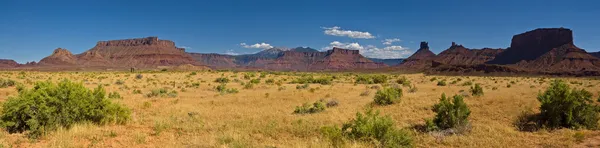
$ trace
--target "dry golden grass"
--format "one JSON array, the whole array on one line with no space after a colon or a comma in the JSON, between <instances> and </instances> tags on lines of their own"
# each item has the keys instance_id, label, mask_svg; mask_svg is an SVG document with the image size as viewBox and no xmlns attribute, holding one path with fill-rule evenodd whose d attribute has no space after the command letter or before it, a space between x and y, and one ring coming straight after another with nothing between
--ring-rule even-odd
<instances>
[{"instance_id":1,"label":"dry golden grass","mask_svg":"<svg viewBox=\"0 0 600 148\"><path fill-rule=\"evenodd\" d=\"M69 129L60 129L37 140L30 140L23 134L10 134L3 130L0 134L0 145L7 147L267 147L329 147L329 142L320 136L318 129L323 126L340 125L352 118L371 104L376 90L370 87L378 84L353 84L353 76L341 73L337 74L312 73L317 77L327 75L336 75L337 79L330 85L310 84L311 89L296 89L296 84L288 84L292 79L299 77L288 73L284 75L269 74L251 89L245 89L241 82L248 83L249 80L243 78L244 73L204 71L193 75L187 72L142 73L143 79L136 79L136 73L114 72L1 72L0 76L30 86L36 81L68 79L82 82L90 88L100 85L106 85L107 92L118 92L123 98L112 100L123 104L132 110L132 120L125 125L113 125L101 126L85 123L79 124ZM387 106L378 106L372 107L390 116L397 122L396 127L409 129L413 134L415 147L570 147L576 145L575 130L565 129L550 131L525 132L517 131L512 124L516 117L524 110L533 110L538 112L539 103L535 97L548 86L550 79L540 84L541 77L504 77L426 76L422 74L396 75L389 74L391 84L401 76L406 76L419 90L414 93L408 93L406 86L400 103ZM412 126L425 124L423 119L434 117L431 106L439 101L439 97L443 92L449 95L460 94L461 89L469 93L469 86L460 85L468 81L481 84L486 94L480 97L467 97L465 100L472 112L469 118L473 127L471 132L465 135L437 137L411 129ZM319 113L303 115L292 114L295 107L307 102L314 102L320 99L335 99L339 101L339 105ZM584 88L591 92L600 92L600 81L586 78L563 78L570 82L579 82L583 84L571 84L572 87ZM227 84L227 88L237 88L240 93L228 94L221 94L213 89L218 85L214 80L220 77L226 77L233 81ZM152 90L165 87L179 92L177 97L161 97L149 98L145 95ZM0 102L4 102L8 97L18 94L14 87L0 88ZM345 147L373 147L367 143L351 142ZM447 80L448 86L437 86L437 81L429 81L434 77ZM274 84L265 84L266 79L283 80L281 87ZM582 131L587 138L600 134L596 131ZM133 94L134 89L142 90L142 94ZM463 80L453 84L449 83L459 78ZM119 80L123 80L122 86L114 83ZM366 91L371 92L366 96L359 95ZM191 83L199 83L199 87L194 87Z\"/></svg>"}]
</instances>

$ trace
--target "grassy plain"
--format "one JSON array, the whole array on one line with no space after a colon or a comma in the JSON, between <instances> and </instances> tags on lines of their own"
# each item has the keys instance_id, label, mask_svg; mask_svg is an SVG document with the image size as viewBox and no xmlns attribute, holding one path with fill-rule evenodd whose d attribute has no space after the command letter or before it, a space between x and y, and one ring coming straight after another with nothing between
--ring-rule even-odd
<instances>
[{"instance_id":1,"label":"grassy plain","mask_svg":"<svg viewBox=\"0 0 600 148\"><path fill-rule=\"evenodd\" d=\"M373 106L372 108L392 117L398 128L407 129L412 132L414 147L575 147L583 139L600 135L598 131L563 129L548 131L526 132L518 131L512 124L522 111L531 110L538 113L540 104L536 98L539 92L545 90L552 78L532 77L432 76L420 74L386 74L389 78L386 84L354 84L356 74L346 73L276 73L199 71L194 74L190 72L141 72L142 79L136 78L138 73L120 72L14 72L0 72L0 78L11 79L30 88L37 81L58 81L68 79L83 83L90 89L103 84L108 92L119 92L121 99L111 99L132 109L132 120L124 125L107 125L101 126L88 123L82 123L68 129L60 129L35 140L29 139L23 134L10 134L4 130L0 131L0 146L9 147L330 147L330 142L320 135L319 128L323 126L341 125L354 118L357 112L361 112L371 106L376 90L395 84L397 79L404 75L417 88L417 92L408 92L408 87L403 87L404 94L399 103L386 106ZM472 126L471 132L463 135L441 136L420 132L412 127L425 124L424 118L433 118L434 114L430 107L438 102L442 93L449 95L459 94L468 95L465 100L471 111L470 122ZM295 107L307 103L311 103L321 99L338 100L339 105L314 114L293 114ZM571 87L582 88L594 93L594 99L599 97L595 92L600 92L600 80L588 78L561 78L570 83ZM289 84L302 75L312 75L316 77L335 76L331 85L311 84L305 89L297 89L298 84ZM236 88L239 93L222 93L215 90L219 83L214 81L221 77L228 78L227 88ZM18 95L15 87L0 88L0 102L4 102L8 97ZM483 86L484 96L470 96L469 90L471 85L461 85L467 82ZM176 94L148 98L148 93L161 88L167 89L169 93L176 90ZM369 143L349 140L344 147L374 147ZM243 86L252 79L260 79L260 83L254 84L251 88ZM440 80L446 80L447 86L437 86ZM267 84L267 79L273 79L275 83ZM252 74L249 79L243 77ZM141 94L134 91L140 90Z\"/></svg>"}]
</instances>

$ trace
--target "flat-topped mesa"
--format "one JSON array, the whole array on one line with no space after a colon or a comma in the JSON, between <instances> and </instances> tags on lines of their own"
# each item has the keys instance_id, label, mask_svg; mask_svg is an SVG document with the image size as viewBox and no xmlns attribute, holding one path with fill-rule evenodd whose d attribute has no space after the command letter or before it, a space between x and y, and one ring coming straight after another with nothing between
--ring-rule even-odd
<instances>
[{"instance_id":1,"label":"flat-topped mesa","mask_svg":"<svg viewBox=\"0 0 600 148\"><path fill-rule=\"evenodd\" d=\"M493 64L515 64L521 61L529 61L534 60L539 57L548 52L554 48L559 47L566 44L573 44L573 37L571 29L561 28L540 28L513 36L510 48L488 63Z\"/></svg>"},{"instance_id":2,"label":"flat-topped mesa","mask_svg":"<svg viewBox=\"0 0 600 148\"><path fill-rule=\"evenodd\" d=\"M340 48L334 47L332 50L328 50L327 53L327 55L330 55L334 53L338 53L350 55L360 55L359 50L352 50Z\"/></svg>"},{"instance_id":3,"label":"flat-topped mesa","mask_svg":"<svg viewBox=\"0 0 600 148\"><path fill-rule=\"evenodd\" d=\"M109 46L156 46L171 47L175 47L175 43L173 41L167 40L159 40L158 37L147 37L145 38L139 38L131 39L117 40L103 41L99 41L96 46L96 47Z\"/></svg>"}]
</instances>

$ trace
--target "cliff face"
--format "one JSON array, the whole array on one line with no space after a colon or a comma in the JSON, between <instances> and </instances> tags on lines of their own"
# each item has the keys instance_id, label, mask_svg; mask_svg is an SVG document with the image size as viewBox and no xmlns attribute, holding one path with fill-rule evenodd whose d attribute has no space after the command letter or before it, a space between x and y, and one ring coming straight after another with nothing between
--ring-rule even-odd
<instances>
[{"instance_id":1,"label":"cliff face","mask_svg":"<svg viewBox=\"0 0 600 148\"><path fill-rule=\"evenodd\" d=\"M212 53L212 54L189 53L195 60L204 65L207 65L214 68L234 68L238 66L235 62L235 57L230 55L226 55L216 54Z\"/></svg>"},{"instance_id":2,"label":"cliff face","mask_svg":"<svg viewBox=\"0 0 600 148\"><path fill-rule=\"evenodd\" d=\"M499 55L493 60L487 63L494 64L515 64L523 60L528 61L534 60L539 57L548 52L554 48L567 44L573 44L573 38L571 29L560 28L544 28L540 29L537 29L513 36L510 47L507 51Z\"/></svg>"},{"instance_id":3,"label":"cliff face","mask_svg":"<svg viewBox=\"0 0 600 148\"><path fill-rule=\"evenodd\" d=\"M386 64L374 62L360 55L359 50L350 50L338 48L334 48L325 52L308 52L286 51L281 54L278 58L272 60L266 59L258 60L248 66L250 67L261 68L272 70L301 71L339 71L359 69L373 69L387 67Z\"/></svg>"},{"instance_id":4,"label":"cliff face","mask_svg":"<svg viewBox=\"0 0 600 148\"><path fill-rule=\"evenodd\" d=\"M420 48L412 55L406 59L400 64L394 67L410 71L420 71L431 66L432 61L436 56L430 49L428 45L428 42L421 42L420 44Z\"/></svg>"},{"instance_id":5,"label":"cliff face","mask_svg":"<svg viewBox=\"0 0 600 148\"><path fill-rule=\"evenodd\" d=\"M166 40L160 40L156 37L148 37L146 38L128 39L122 40L102 41L98 42L96 46L91 49L80 54L74 55L66 49L59 48L54 51L53 54L43 59L38 64L42 66L46 65L62 67L127 67L150 68L160 66L174 66L187 64L196 65L200 65L196 61L181 48L177 48L174 42Z\"/></svg>"}]
</instances>

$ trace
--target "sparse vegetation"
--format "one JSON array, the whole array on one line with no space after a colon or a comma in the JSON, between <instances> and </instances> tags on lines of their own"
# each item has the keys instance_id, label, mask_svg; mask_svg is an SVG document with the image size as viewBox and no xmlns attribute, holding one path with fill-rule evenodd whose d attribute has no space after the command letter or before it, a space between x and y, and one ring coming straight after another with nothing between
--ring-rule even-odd
<instances>
[{"instance_id":1,"label":"sparse vegetation","mask_svg":"<svg viewBox=\"0 0 600 148\"><path fill-rule=\"evenodd\" d=\"M8 79L0 78L0 88L2 88L11 87L16 85L16 82L14 80Z\"/></svg>"}]
</instances>

